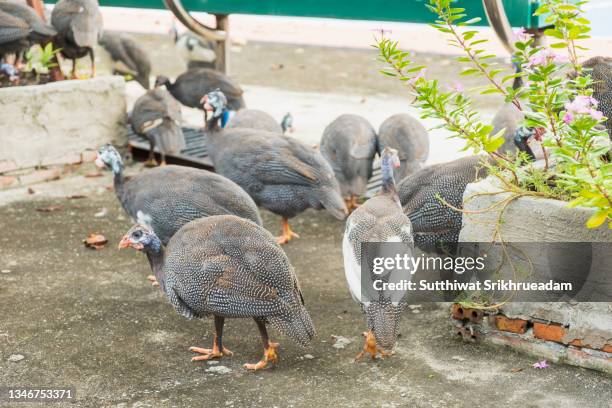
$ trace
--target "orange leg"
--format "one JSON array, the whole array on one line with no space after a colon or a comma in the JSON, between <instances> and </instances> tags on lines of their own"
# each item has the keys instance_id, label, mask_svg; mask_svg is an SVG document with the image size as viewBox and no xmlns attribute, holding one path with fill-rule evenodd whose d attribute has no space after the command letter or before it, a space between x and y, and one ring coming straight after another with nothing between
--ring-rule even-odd
<instances>
[{"instance_id":1,"label":"orange leg","mask_svg":"<svg viewBox=\"0 0 612 408\"><path fill-rule=\"evenodd\" d=\"M224 322L224 318L222 317L215 316L215 335L212 349L207 349L196 347L190 347L189 350L198 353L202 355L193 357L191 361L195 361L208 360L215 358L219 358L225 356L231 356L234 354L222 345L222 334Z\"/></svg>"},{"instance_id":2,"label":"orange leg","mask_svg":"<svg viewBox=\"0 0 612 408\"><path fill-rule=\"evenodd\" d=\"M260 361L254 364L243 364L246 369L255 371L263 369L267 367L269 363L276 364L278 361L278 357L277 350L279 343L270 342L268 337L267 330L263 321L255 317L255 322L257 323L260 333L264 347L264 355Z\"/></svg>"},{"instance_id":3,"label":"orange leg","mask_svg":"<svg viewBox=\"0 0 612 408\"><path fill-rule=\"evenodd\" d=\"M359 361L366 353L370 354L372 360L375 360L378 353L380 353L383 358L392 354L377 346L375 337L372 331L362 333L365 338L365 343L362 351L356 356L355 361Z\"/></svg>"},{"instance_id":4,"label":"orange leg","mask_svg":"<svg viewBox=\"0 0 612 408\"><path fill-rule=\"evenodd\" d=\"M288 243L292 238L299 238L299 235L292 231L289 225L288 219L283 217L282 222L282 235L276 238L277 243L281 245Z\"/></svg>"}]
</instances>

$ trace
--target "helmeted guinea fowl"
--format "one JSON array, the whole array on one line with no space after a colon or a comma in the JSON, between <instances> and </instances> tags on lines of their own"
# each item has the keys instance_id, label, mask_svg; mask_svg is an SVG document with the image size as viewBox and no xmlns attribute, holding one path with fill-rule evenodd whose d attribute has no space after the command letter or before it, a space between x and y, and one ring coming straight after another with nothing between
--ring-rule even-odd
<instances>
[{"instance_id":1,"label":"helmeted guinea fowl","mask_svg":"<svg viewBox=\"0 0 612 408\"><path fill-rule=\"evenodd\" d=\"M180 105L167 90L161 88L157 88L148 91L136 100L130 118L131 126L136 133L146 136L150 143L149 165L155 165L154 152L155 146L158 146L161 154L161 164L165 166L165 158L166 154L178 153L185 148L185 141L181 126L182 117Z\"/></svg>"},{"instance_id":2,"label":"helmeted guinea fowl","mask_svg":"<svg viewBox=\"0 0 612 408\"><path fill-rule=\"evenodd\" d=\"M189 31L179 34L174 17L173 16L170 32L174 41L177 50L182 59L186 62L188 69L199 68L208 68L215 69L216 54L215 50L216 46L214 41L208 40Z\"/></svg>"},{"instance_id":3,"label":"helmeted guinea fowl","mask_svg":"<svg viewBox=\"0 0 612 408\"><path fill-rule=\"evenodd\" d=\"M132 77L144 88L148 90L150 86L151 62L147 53L137 42L124 34L105 32L100 40L100 44L110 55L115 64L113 68L113 74L128 75Z\"/></svg>"},{"instance_id":4,"label":"helmeted guinea fowl","mask_svg":"<svg viewBox=\"0 0 612 408\"><path fill-rule=\"evenodd\" d=\"M64 57L72 60L72 76L76 78L76 59L89 55L91 62L91 75L95 77L95 64L94 47L103 35L103 24L102 17L97 0L59 0L54 7L51 16L51 21L58 33L55 39L56 46L61 48L61 53Z\"/></svg>"},{"instance_id":5,"label":"helmeted guinea fowl","mask_svg":"<svg viewBox=\"0 0 612 408\"><path fill-rule=\"evenodd\" d=\"M30 45L29 37L32 31L28 23L24 20L7 13L0 9L0 57L3 58L8 54L19 54Z\"/></svg>"},{"instance_id":6,"label":"helmeted guinea fowl","mask_svg":"<svg viewBox=\"0 0 612 408\"><path fill-rule=\"evenodd\" d=\"M259 328L264 348L263 358L257 364L245 364L245 368L253 370L263 369L270 363L276 363L278 343L269 342L266 324L270 325L302 346L307 346L315 334L314 325L305 307L297 277L285 253L275 242L273 237L268 231L252 222L230 215L197 219L183 226L172 238L165 249L157 236L149 228L139 225L132 227L120 242L120 248L131 246L146 253L153 271L163 291L176 311L183 316L190 319L214 316L215 332L212 350L191 346L191 351L201 354L191 361L206 360L234 354L223 346L222 336L225 318L253 318Z\"/></svg>"},{"instance_id":7,"label":"helmeted guinea fowl","mask_svg":"<svg viewBox=\"0 0 612 408\"><path fill-rule=\"evenodd\" d=\"M404 254L410 254L414 246L411 223L402 210L394 180L393 171L395 166L400 167L400 161L396 151L388 147L382 151L381 165L382 175L382 186L380 191L353 212L347 220L343 241L344 268L347 281L352 297L359 302L366 317L367 330L364 334L366 339L363 351L358 354L357 360L368 352L373 360L378 353L389 355L396 343L400 316L406 305L405 299L406 291L377 290L373 285L376 280L387 282L398 282L402 280L410 280L410 273L402 270L394 270L378 275L370 268L364 267L370 275L368 279L362 279L362 243L395 243L402 246ZM373 286L364 288L364 281ZM379 254L367 254L368 259Z\"/></svg>"},{"instance_id":8,"label":"helmeted guinea fowl","mask_svg":"<svg viewBox=\"0 0 612 408\"><path fill-rule=\"evenodd\" d=\"M222 126L226 124L229 119L229 111L236 111L246 107L243 97L243 90L233 81L229 77L222 73L211 69L201 68L196 69L190 69L178 76L174 82L170 82L168 78L164 76L158 76L154 86L165 86L170 92L179 102L188 107L202 109L201 100L206 94L217 89L224 93L227 99L227 110L224 115Z\"/></svg>"},{"instance_id":9,"label":"helmeted guinea fowl","mask_svg":"<svg viewBox=\"0 0 612 408\"><path fill-rule=\"evenodd\" d=\"M58 33L55 29L40 18L34 9L24 4L17 3L12 1L0 0L0 10L24 21L30 26L30 32L27 37L30 43L29 45L36 44L44 44L50 41Z\"/></svg>"},{"instance_id":10,"label":"helmeted guinea fowl","mask_svg":"<svg viewBox=\"0 0 612 408\"><path fill-rule=\"evenodd\" d=\"M492 134L496 134L505 128L504 135L505 142L497 151L501 153L513 153L517 151L517 148L514 139L515 133L520 124L524 119L524 113L516 107L512 102L506 102L501 107L493 118L491 123L493 127ZM519 76L514 79L513 84L513 89L516 90L523 86L522 77ZM520 73L521 69L518 64L514 64L516 73Z\"/></svg>"},{"instance_id":11,"label":"helmeted guinea fowl","mask_svg":"<svg viewBox=\"0 0 612 408\"><path fill-rule=\"evenodd\" d=\"M415 245L425 252L447 252L452 254L456 251L459 234L462 224L462 213L446 205L447 203L456 208L463 208L463 194L467 185L485 177L487 173L481 162L484 158L480 156L470 156L447 163L436 164L426 167L402 180L398 185L398 194L405 213L412 223Z\"/></svg>"},{"instance_id":12,"label":"helmeted guinea fowl","mask_svg":"<svg viewBox=\"0 0 612 408\"><path fill-rule=\"evenodd\" d=\"M323 133L320 146L321 154L330 164L339 182L342 194L350 212L358 206L357 200L366 193L368 181L372 175L372 164L377 151L377 143L376 132L369 122L361 116L350 114L343 114L338 117L327 126Z\"/></svg>"},{"instance_id":13,"label":"helmeted guinea fowl","mask_svg":"<svg viewBox=\"0 0 612 408\"><path fill-rule=\"evenodd\" d=\"M338 183L330 166L320 154L312 148L292 138L285 137L279 134L261 130L241 128L229 129L220 129L219 122L225 110L225 97L221 91L213 91L205 96L202 101L207 112L211 112L206 128L208 150L216 171L234 181L248 192L257 204L283 217L282 223L283 233L278 239L279 243L283 244L298 236L289 228L288 219L295 216L308 208L325 209L338 219L344 219L347 212L345 205L341 197Z\"/></svg>"},{"instance_id":14,"label":"helmeted guinea fowl","mask_svg":"<svg viewBox=\"0 0 612 408\"><path fill-rule=\"evenodd\" d=\"M378 147L380 152L386 147L397 149L401 164L401 168L395 170L395 177L398 181L422 168L428 157L429 153L429 139L427 131L420 121L409 114L405 113L393 115L388 118L381 124L378 134Z\"/></svg>"},{"instance_id":15,"label":"helmeted guinea fowl","mask_svg":"<svg viewBox=\"0 0 612 408\"><path fill-rule=\"evenodd\" d=\"M147 170L127 179L123 175L124 166L121 157L112 145L104 145L99 149L96 164L101 167L107 167L113 171L115 192L122 206L131 219L152 228L163 243L167 244L172 236L186 223L197 218L229 214L245 218L261 225L262 223L257 207L249 195L232 181L220 175L204 170L180 166L170 165Z\"/></svg>"}]
</instances>

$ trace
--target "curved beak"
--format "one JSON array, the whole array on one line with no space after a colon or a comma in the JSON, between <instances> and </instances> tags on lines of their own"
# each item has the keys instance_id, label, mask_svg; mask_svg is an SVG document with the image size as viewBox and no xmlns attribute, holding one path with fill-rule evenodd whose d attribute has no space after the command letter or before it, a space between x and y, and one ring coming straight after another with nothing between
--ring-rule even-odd
<instances>
[{"instance_id":1,"label":"curved beak","mask_svg":"<svg viewBox=\"0 0 612 408\"><path fill-rule=\"evenodd\" d=\"M123 236L119 244L118 245L118 249L122 249L127 248L131 246L131 242L128 235L124 235L126 236Z\"/></svg>"}]
</instances>

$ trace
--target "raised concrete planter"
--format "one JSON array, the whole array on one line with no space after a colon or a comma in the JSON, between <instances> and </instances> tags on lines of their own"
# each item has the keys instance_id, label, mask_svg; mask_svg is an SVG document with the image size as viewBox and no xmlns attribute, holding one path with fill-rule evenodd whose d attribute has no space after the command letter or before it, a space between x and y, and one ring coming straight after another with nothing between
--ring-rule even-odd
<instances>
[{"instance_id":1,"label":"raised concrete planter","mask_svg":"<svg viewBox=\"0 0 612 408\"><path fill-rule=\"evenodd\" d=\"M535 356L612 373L612 304L604 302L533 302L529 303L512 302L502 306L498 313L487 316L484 322L479 322L480 338L489 343L508 346ZM529 197L522 197L512 202L505 208L499 230L505 242L588 242L593 243L612 242L612 231L604 226L598 229L590 230L585 227L585 222L594 211L586 208L567 208L567 202ZM463 225L460 235L460 242L491 242L495 236L500 210L482 211L509 197L510 193L490 194L501 191L495 179L490 177L480 182L468 185L464 194L464 206ZM607 276L594 276L592 286L584 289L592 291L594 285L609 284L612 261L612 254L607 246L594 244L590 246L592 250L592 268L607 271ZM542 262L555 263L550 257Z\"/></svg>"},{"instance_id":2,"label":"raised concrete planter","mask_svg":"<svg viewBox=\"0 0 612 408\"><path fill-rule=\"evenodd\" d=\"M44 166L79 162L82 153L93 149L102 144L110 142L120 144L127 142L125 129L126 117L125 86L123 78L115 76L107 76L84 80L64 81L42 85L4 88L0 88L0 169L5 172L36 166Z\"/></svg>"}]
</instances>

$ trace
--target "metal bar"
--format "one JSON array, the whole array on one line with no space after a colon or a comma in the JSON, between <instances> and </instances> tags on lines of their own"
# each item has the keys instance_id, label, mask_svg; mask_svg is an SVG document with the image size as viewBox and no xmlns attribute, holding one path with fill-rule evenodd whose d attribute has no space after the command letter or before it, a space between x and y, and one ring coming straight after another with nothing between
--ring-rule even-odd
<instances>
[{"instance_id":1,"label":"metal bar","mask_svg":"<svg viewBox=\"0 0 612 408\"><path fill-rule=\"evenodd\" d=\"M217 14L215 16L217 29L223 30L225 34L225 38L223 40L217 41L215 66L217 70L224 73L228 73L229 69L229 50L230 46L229 41L229 20L228 15L223 15Z\"/></svg>"},{"instance_id":2,"label":"metal bar","mask_svg":"<svg viewBox=\"0 0 612 408\"><path fill-rule=\"evenodd\" d=\"M494 30L499 39L510 54L515 53L512 29L505 11L502 0L482 0L485 13L490 25Z\"/></svg>"},{"instance_id":3,"label":"metal bar","mask_svg":"<svg viewBox=\"0 0 612 408\"><path fill-rule=\"evenodd\" d=\"M226 40L226 34L223 30L219 30L219 27L213 28L207 26L196 19L187 12L183 6L181 0L163 0L166 6L184 26L193 32L209 40L220 42Z\"/></svg>"}]
</instances>

